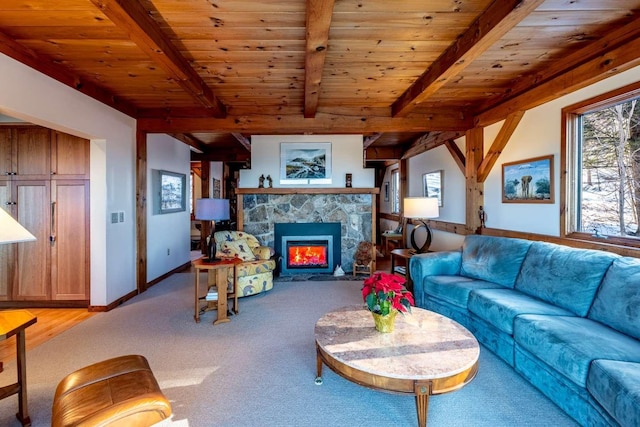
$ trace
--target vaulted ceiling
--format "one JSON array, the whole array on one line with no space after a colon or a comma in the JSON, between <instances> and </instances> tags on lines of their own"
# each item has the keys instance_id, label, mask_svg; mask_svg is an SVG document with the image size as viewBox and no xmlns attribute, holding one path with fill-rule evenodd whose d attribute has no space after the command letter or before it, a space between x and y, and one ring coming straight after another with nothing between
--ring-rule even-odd
<instances>
[{"instance_id":1,"label":"vaulted ceiling","mask_svg":"<svg viewBox=\"0 0 640 427\"><path fill-rule=\"evenodd\" d=\"M0 5L0 52L5 54L135 118L144 131L168 133L221 161L247 160L253 134L363 134L367 160L396 159L454 138L473 126L492 123L608 76L640 64L640 0L401 0L140 0L1 0Z\"/></svg>"}]
</instances>

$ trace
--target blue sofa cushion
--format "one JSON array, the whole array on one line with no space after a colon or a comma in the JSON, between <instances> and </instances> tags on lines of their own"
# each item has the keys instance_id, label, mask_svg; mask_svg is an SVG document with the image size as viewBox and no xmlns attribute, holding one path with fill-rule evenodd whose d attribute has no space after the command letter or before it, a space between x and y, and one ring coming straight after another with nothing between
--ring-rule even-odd
<instances>
[{"instance_id":1,"label":"blue sofa cushion","mask_svg":"<svg viewBox=\"0 0 640 427\"><path fill-rule=\"evenodd\" d=\"M424 307L426 302L425 295L426 278L439 275L458 275L460 271L461 259L461 251L445 251L443 252L435 252L415 255L410 258L409 265L410 276L413 281L415 304L420 307Z\"/></svg>"},{"instance_id":2,"label":"blue sofa cushion","mask_svg":"<svg viewBox=\"0 0 640 427\"><path fill-rule=\"evenodd\" d=\"M522 263L532 242L527 240L478 235L467 235L462 246L462 262L460 271L461 275L490 282L497 283L505 287L513 288L514 284Z\"/></svg>"},{"instance_id":3,"label":"blue sofa cushion","mask_svg":"<svg viewBox=\"0 0 640 427\"><path fill-rule=\"evenodd\" d=\"M497 329L509 335L513 335L513 326L514 318L521 314L546 314L562 316L572 316L570 312L561 308L554 306L512 289L483 289L481 290L474 290L469 296L468 307L469 311L473 313L479 318L490 324Z\"/></svg>"},{"instance_id":4,"label":"blue sofa cushion","mask_svg":"<svg viewBox=\"0 0 640 427\"><path fill-rule=\"evenodd\" d=\"M587 389L599 404L624 427L640 426L640 364L636 363L606 360L594 360L590 368L587 381Z\"/></svg>"},{"instance_id":5,"label":"blue sofa cushion","mask_svg":"<svg viewBox=\"0 0 640 427\"><path fill-rule=\"evenodd\" d=\"M587 318L525 314L515 318L514 325L514 339L516 343L526 350L535 355L542 361L581 387L586 387L587 374L592 361L596 359L606 359L635 362L640 363L640 341L620 333L606 326Z\"/></svg>"},{"instance_id":6,"label":"blue sofa cushion","mask_svg":"<svg viewBox=\"0 0 640 427\"><path fill-rule=\"evenodd\" d=\"M615 260L609 269L597 293L592 306L587 317L605 324L619 331L636 338L640 340L640 262L637 258L622 257Z\"/></svg>"},{"instance_id":7,"label":"blue sofa cushion","mask_svg":"<svg viewBox=\"0 0 640 427\"><path fill-rule=\"evenodd\" d=\"M472 290L492 288L504 288L495 283L478 280L462 276L428 276L425 281L427 294L431 296L447 302L458 307L466 309L469 295Z\"/></svg>"},{"instance_id":8,"label":"blue sofa cushion","mask_svg":"<svg viewBox=\"0 0 640 427\"><path fill-rule=\"evenodd\" d=\"M525 258L519 275L515 285L515 289L557 306L562 307L581 317L586 316L590 308L598 288L607 270L617 255L594 250L577 249L544 242L535 242L531 246Z\"/></svg>"}]
</instances>

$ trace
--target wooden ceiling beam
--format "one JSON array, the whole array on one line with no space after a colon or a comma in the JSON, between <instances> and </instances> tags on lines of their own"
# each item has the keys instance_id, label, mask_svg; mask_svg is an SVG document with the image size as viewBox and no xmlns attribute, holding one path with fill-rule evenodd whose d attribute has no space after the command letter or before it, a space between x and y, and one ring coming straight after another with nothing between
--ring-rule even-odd
<instances>
[{"instance_id":1,"label":"wooden ceiling beam","mask_svg":"<svg viewBox=\"0 0 640 427\"><path fill-rule=\"evenodd\" d=\"M191 161L216 161L228 163L232 162L243 163L250 161L250 153L245 150L235 149L226 149L222 150L213 150L203 153L191 153Z\"/></svg>"},{"instance_id":2,"label":"wooden ceiling beam","mask_svg":"<svg viewBox=\"0 0 640 427\"><path fill-rule=\"evenodd\" d=\"M406 115L417 105L431 96L460 73L469 65L509 31L538 7L544 0L496 0L472 23L460 37L442 53L439 57L392 105L392 116L397 117Z\"/></svg>"},{"instance_id":3,"label":"wooden ceiling beam","mask_svg":"<svg viewBox=\"0 0 640 427\"><path fill-rule=\"evenodd\" d=\"M304 106L304 118L315 118L318 106L321 82L328 45L328 41L329 33L335 0L307 0L306 11L306 39L305 62L305 83Z\"/></svg>"},{"instance_id":4,"label":"wooden ceiling beam","mask_svg":"<svg viewBox=\"0 0 640 427\"><path fill-rule=\"evenodd\" d=\"M83 79L80 75L65 67L54 63L49 58L41 57L32 50L23 46L2 32L0 32L0 52L31 68L48 76L104 104L132 117L136 117L137 111L135 107L129 103L107 91L101 87Z\"/></svg>"},{"instance_id":5,"label":"wooden ceiling beam","mask_svg":"<svg viewBox=\"0 0 640 427\"><path fill-rule=\"evenodd\" d=\"M232 132L232 136L248 151L250 152L251 150L251 144L250 140L240 133L234 132Z\"/></svg>"},{"instance_id":6,"label":"wooden ceiling beam","mask_svg":"<svg viewBox=\"0 0 640 427\"><path fill-rule=\"evenodd\" d=\"M457 131L439 132L430 132L416 139L406 151L402 154L402 159L408 159L444 144L446 141L456 139L464 135L464 131Z\"/></svg>"},{"instance_id":7,"label":"wooden ceiling beam","mask_svg":"<svg viewBox=\"0 0 640 427\"><path fill-rule=\"evenodd\" d=\"M325 134L329 133L364 134L382 132L463 131L472 127L472 121L467 118L452 117L448 115L415 115L403 118L339 116L322 113L318 113L316 118L308 119L298 115L294 116L266 116L260 115L236 117L229 116L223 119L209 118L142 118L137 121L139 128L151 133L218 132L238 132L254 134L272 134L276 132L282 134L298 134L310 133Z\"/></svg>"},{"instance_id":8,"label":"wooden ceiling beam","mask_svg":"<svg viewBox=\"0 0 640 427\"><path fill-rule=\"evenodd\" d=\"M211 112L214 117L226 117L226 108L178 50L164 34L140 1L108 0L90 0L97 7L118 27L127 33L132 41L142 50L188 93L201 104Z\"/></svg>"},{"instance_id":9,"label":"wooden ceiling beam","mask_svg":"<svg viewBox=\"0 0 640 427\"><path fill-rule=\"evenodd\" d=\"M383 146L381 147L370 147L365 150L365 163L369 161L381 161L394 163L398 162L402 155L403 151L401 146Z\"/></svg>"},{"instance_id":10,"label":"wooden ceiling beam","mask_svg":"<svg viewBox=\"0 0 640 427\"><path fill-rule=\"evenodd\" d=\"M365 150L371 145L384 134L380 133L376 133L376 134L366 137L363 142L363 149L365 149Z\"/></svg>"},{"instance_id":11,"label":"wooden ceiling beam","mask_svg":"<svg viewBox=\"0 0 640 427\"><path fill-rule=\"evenodd\" d=\"M640 64L640 19L636 19L630 23L606 35L601 39L568 56L564 60L557 62L543 72L525 76L513 85L508 97L492 100L490 105L486 105L477 116L475 122L477 126L488 126L502 120L510 114L517 111L523 111L536 107L624 71Z\"/></svg>"},{"instance_id":12,"label":"wooden ceiling beam","mask_svg":"<svg viewBox=\"0 0 640 427\"><path fill-rule=\"evenodd\" d=\"M203 142L198 139L187 133L171 133L170 136L201 152L205 152L207 150L207 146Z\"/></svg>"},{"instance_id":13,"label":"wooden ceiling beam","mask_svg":"<svg viewBox=\"0 0 640 427\"><path fill-rule=\"evenodd\" d=\"M454 140L451 139L444 142L446 143L444 144L450 153L453 159L456 163L460 170L463 175L465 174L466 162L465 156L457 145Z\"/></svg>"},{"instance_id":14,"label":"wooden ceiling beam","mask_svg":"<svg viewBox=\"0 0 640 427\"><path fill-rule=\"evenodd\" d=\"M477 177L478 182L484 182L503 150L506 146L521 120L524 115L524 111L518 111L510 114L506 119L487 153L484 157L479 167Z\"/></svg>"}]
</instances>

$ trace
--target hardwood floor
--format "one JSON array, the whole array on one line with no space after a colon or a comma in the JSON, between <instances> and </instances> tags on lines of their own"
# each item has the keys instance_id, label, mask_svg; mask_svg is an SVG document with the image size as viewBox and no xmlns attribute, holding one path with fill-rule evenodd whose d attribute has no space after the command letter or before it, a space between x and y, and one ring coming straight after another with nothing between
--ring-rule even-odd
<instances>
[{"instance_id":1,"label":"hardwood floor","mask_svg":"<svg viewBox=\"0 0 640 427\"><path fill-rule=\"evenodd\" d=\"M39 308L28 308L27 310L34 314L37 318L37 322L26 329L26 349L27 351L43 343L49 339L59 334L98 313L90 312L86 309L71 309L57 308L53 309ZM15 336L0 342L0 361L4 364L15 361L16 357L16 347Z\"/></svg>"}]
</instances>

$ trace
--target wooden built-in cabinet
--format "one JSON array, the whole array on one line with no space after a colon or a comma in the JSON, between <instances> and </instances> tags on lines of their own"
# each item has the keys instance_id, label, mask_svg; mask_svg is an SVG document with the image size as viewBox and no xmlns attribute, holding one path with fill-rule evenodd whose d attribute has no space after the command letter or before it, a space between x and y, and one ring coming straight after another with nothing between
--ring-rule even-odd
<instances>
[{"instance_id":1,"label":"wooden built-in cabinet","mask_svg":"<svg viewBox=\"0 0 640 427\"><path fill-rule=\"evenodd\" d=\"M89 298L89 141L84 139L36 126L1 126L0 131L0 206L6 210L36 237L36 242L0 245L0 307L7 307L17 302L37 302L45 306L49 302L68 302L70 306L87 306Z\"/></svg>"}]
</instances>

